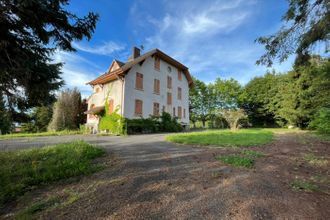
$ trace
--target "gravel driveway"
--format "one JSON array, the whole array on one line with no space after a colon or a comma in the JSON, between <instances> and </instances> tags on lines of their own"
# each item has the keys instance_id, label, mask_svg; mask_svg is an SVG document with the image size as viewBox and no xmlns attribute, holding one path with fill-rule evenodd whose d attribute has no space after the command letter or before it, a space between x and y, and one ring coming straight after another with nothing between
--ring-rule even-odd
<instances>
[{"instance_id":1,"label":"gravel driveway","mask_svg":"<svg viewBox=\"0 0 330 220\"><path fill-rule=\"evenodd\" d=\"M54 186L36 193L40 195L62 192L64 188L81 194L79 200L70 205L50 210L41 214L40 218L47 219L326 219L329 215L329 194L316 193L294 192L290 187L288 180L291 175L287 168L290 164L290 153L296 154L295 149L303 150L300 142L292 137L285 136L279 136L277 141L264 147L266 156L258 161L254 169L243 169L226 166L214 159L215 155L230 153L238 149L215 149L178 145L164 141L165 134L154 134L123 137L91 136L65 136L43 137L29 139L5 140L0 140L0 149L7 150L40 146L77 140L83 140L103 147L110 153L115 155L117 162L101 172L85 177L77 183ZM324 145L317 145L318 149L325 148L328 155L328 143ZM288 155L286 159L284 155Z\"/></svg>"}]
</instances>

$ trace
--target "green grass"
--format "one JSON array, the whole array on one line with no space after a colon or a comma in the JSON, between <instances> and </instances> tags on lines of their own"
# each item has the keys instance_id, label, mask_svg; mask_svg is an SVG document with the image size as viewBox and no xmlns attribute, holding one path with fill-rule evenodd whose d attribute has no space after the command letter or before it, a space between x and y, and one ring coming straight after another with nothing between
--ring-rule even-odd
<instances>
[{"instance_id":1,"label":"green grass","mask_svg":"<svg viewBox=\"0 0 330 220\"><path fill-rule=\"evenodd\" d=\"M253 159L249 157L242 156L236 155L223 155L225 156L220 156L215 158L227 164L232 165L236 167L241 167L252 168L254 164L254 159Z\"/></svg>"},{"instance_id":2,"label":"green grass","mask_svg":"<svg viewBox=\"0 0 330 220\"><path fill-rule=\"evenodd\" d=\"M273 133L264 129L243 129L238 131L222 130L212 130L200 132L193 132L189 133L177 134L170 135L166 137L167 140L172 142L184 144L209 145L225 147L241 147L256 146L265 144L270 142L273 138Z\"/></svg>"},{"instance_id":3,"label":"green grass","mask_svg":"<svg viewBox=\"0 0 330 220\"><path fill-rule=\"evenodd\" d=\"M328 161L322 157L318 157L311 153L307 154L305 154L304 158L311 166L322 167L326 167L328 163Z\"/></svg>"},{"instance_id":4,"label":"green grass","mask_svg":"<svg viewBox=\"0 0 330 220\"><path fill-rule=\"evenodd\" d=\"M106 153L103 149L97 148L83 141L55 145L47 147L5 152L0 152L0 206L7 202L16 198L26 192L39 186L48 184L55 181L75 176L92 173L102 168L99 164L93 163L93 159L101 156Z\"/></svg>"},{"instance_id":5,"label":"green grass","mask_svg":"<svg viewBox=\"0 0 330 220\"><path fill-rule=\"evenodd\" d=\"M318 187L314 184L305 180L298 179L294 180L291 184L291 186L294 190L299 191L309 191L307 192L317 191L318 189Z\"/></svg>"},{"instance_id":6,"label":"green grass","mask_svg":"<svg viewBox=\"0 0 330 220\"><path fill-rule=\"evenodd\" d=\"M81 134L84 132L80 130L64 130L62 131L55 131L49 132L31 133L16 133L10 134L0 135L0 140L9 139L19 138L26 137L35 137L48 136L52 136L69 135Z\"/></svg>"},{"instance_id":7,"label":"green grass","mask_svg":"<svg viewBox=\"0 0 330 220\"><path fill-rule=\"evenodd\" d=\"M259 158L264 156L264 154L260 152L256 151L248 150L244 150L240 153L242 154L249 157L254 158Z\"/></svg>"}]
</instances>

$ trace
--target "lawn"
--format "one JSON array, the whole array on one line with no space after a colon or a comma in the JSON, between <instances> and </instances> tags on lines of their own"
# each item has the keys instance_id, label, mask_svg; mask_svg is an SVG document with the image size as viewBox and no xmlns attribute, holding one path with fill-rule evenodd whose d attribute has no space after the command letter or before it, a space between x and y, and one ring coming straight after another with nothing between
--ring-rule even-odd
<instances>
[{"instance_id":1,"label":"lawn","mask_svg":"<svg viewBox=\"0 0 330 220\"><path fill-rule=\"evenodd\" d=\"M30 133L16 133L10 134L0 135L0 140L9 139L19 138L24 137L35 137L48 136L52 136L69 135L82 134L83 132L79 130L65 130L61 131L52 131L48 132Z\"/></svg>"},{"instance_id":2,"label":"lawn","mask_svg":"<svg viewBox=\"0 0 330 220\"><path fill-rule=\"evenodd\" d=\"M104 150L93 146L83 141L55 145L47 147L24 150L11 151L7 152L0 152L0 206L4 205L7 202L13 200L19 196L30 190L55 181L75 176L92 173L102 168L100 164L93 163L93 159L102 156L105 152Z\"/></svg>"},{"instance_id":3,"label":"lawn","mask_svg":"<svg viewBox=\"0 0 330 220\"><path fill-rule=\"evenodd\" d=\"M184 144L203 145L211 145L225 147L231 147L256 146L265 144L271 142L273 139L273 132L263 129L243 129L238 131L222 130L212 130L200 132L193 132L189 133L177 134L170 135L166 137L167 140L172 142Z\"/></svg>"}]
</instances>

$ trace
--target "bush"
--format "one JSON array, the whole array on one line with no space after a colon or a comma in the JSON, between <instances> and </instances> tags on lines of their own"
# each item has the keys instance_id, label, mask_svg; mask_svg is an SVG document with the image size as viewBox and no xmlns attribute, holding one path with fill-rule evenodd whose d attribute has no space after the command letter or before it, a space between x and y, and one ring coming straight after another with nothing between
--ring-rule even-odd
<instances>
[{"instance_id":1,"label":"bush","mask_svg":"<svg viewBox=\"0 0 330 220\"><path fill-rule=\"evenodd\" d=\"M319 132L321 133L330 134L330 108L323 108L319 110L314 117L314 119L310 122L309 126L311 129L315 129Z\"/></svg>"},{"instance_id":2,"label":"bush","mask_svg":"<svg viewBox=\"0 0 330 220\"><path fill-rule=\"evenodd\" d=\"M99 127L100 130L104 130L112 134L119 135L124 134L124 128L125 120L122 116L115 112L108 115L106 115L100 118L100 122Z\"/></svg>"},{"instance_id":3,"label":"bush","mask_svg":"<svg viewBox=\"0 0 330 220\"><path fill-rule=\"evenodd\" d=\"M160 117L155 117L153 116L149 118L143 119L145 118L135 119L126 119L126 130L128 134L143 133L167 132L175 132L182 131L183 129L181 125L177 122L176 118L172 118L170 114L165 112L164 111Z\"/></svg>"}]
</instances>

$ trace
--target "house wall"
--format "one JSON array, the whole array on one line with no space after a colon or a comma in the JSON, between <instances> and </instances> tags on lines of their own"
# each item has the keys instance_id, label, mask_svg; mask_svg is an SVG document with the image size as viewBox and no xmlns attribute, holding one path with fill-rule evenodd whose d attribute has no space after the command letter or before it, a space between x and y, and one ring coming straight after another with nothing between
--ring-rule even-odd
<instances>
[{"instance_id":1,"label":"house wall","mask_svg":"<svg viewBox=\"0 0 330 220\"><path fill-rule=\"evenodd\" d=\"M143 113L142 117L146 118L153 114L153 103L156 102L160 104L160 113L162 109L165 105L165 111L173 115L173 107L175 107L176 115L177 117L178 110L178 106L182 106L182 119L178 121L189 125L189 90L188 81L182 72L182 81L178 80L178 75L177 68L169 64L162 60L160 62L160 72L154 68L154 57L149 57L144 61L142 65L134 65L125 77L125 81L124 92L125 96L124 103L124 116L127 118L138 118L140 117L135 115L135 100L139 99L143 101ZM136 72L143 73L143 91L135 89ZM160 80L160 94L154 94L154 80L155 78ZM167 89L167 77L168 75L172 77L172 89ZM172 105L167 105L167 92L172 92ZM177 97L178 87L181 87L182 91L182 99L178 101ZM183 119L183 108L186 112L186 117ZM167 71L169 66L171 68L171 72Z\"/></svg>"},{"instance_id":2,"label":"house wall","mask_svg":"<svg viewBox=\"0 0 330 220\"><path fill-rule=\"evenodd\" d=\"M122 114L122 97L123 99L122 90L123 92L122 86L122 82L121 80L117 80L103 85L103 87L99 85L95 85L93 89L93 94L89 97L88 102L88 109L90 109L93 104L97 107L100 106L104 106L105 104L106 98L108 95L109 99L114 99L114 109L118 108L118 114ZM98 120L91 118L87 115L87 123L98 123ZM99 92L96 91L99 89Z\"/></svg>"}]
</instances>

